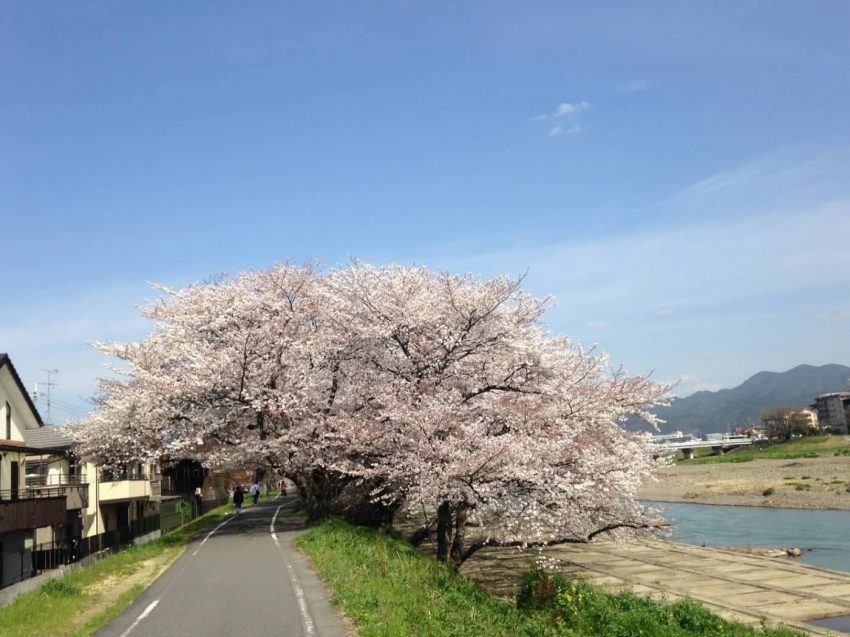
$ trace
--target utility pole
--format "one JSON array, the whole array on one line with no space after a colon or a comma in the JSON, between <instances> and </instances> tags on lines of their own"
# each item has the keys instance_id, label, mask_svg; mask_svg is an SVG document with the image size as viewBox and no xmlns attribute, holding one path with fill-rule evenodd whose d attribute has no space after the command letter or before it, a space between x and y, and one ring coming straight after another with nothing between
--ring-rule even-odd
<instances>
[{"instance_id":1,"label":"utility pole","mask_svg":"<svg viewBox=\"0 0 850 637\"><path fill-rule=\"evenodd\" d=\"M48 424L52 424L51 409L51 395L53 387L57 384L52 379L53 375L58 374L58 369L44 369L40 369L47 374L47 382L43 384L47 386L46 393L46 401L47 405L46 416L46 421ZM38 387L38 383L36 383L35 397L37 401L39 397Z\"/></svg>"}]
</instances>

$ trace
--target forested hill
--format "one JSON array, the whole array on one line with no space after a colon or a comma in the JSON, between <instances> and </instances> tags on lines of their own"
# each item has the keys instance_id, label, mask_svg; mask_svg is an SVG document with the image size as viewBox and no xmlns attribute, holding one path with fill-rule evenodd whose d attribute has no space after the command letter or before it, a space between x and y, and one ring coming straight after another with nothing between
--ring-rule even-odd
<instances>
[{"instance_id":1,"label":"forested hill","mask_svg":"<svg viewBox=\"0 0 850 637\"><path fill-rule=\"evenodd\" d=\"M660 427L663 433L680 430L686 433L702 434L727 431L731 425L736 426L758 423L763 410L778 406L805 407L813 403L818 394L847 390L850 377L850 367L835 364L821 366L801 365L783 373L759 372L737 387L714 392L701 391L685 398L678 399L669 407L657 409L656 413L667 422ZM648 429L644 427L629 426L633 428Z\"/></svg>"}]
</instances>

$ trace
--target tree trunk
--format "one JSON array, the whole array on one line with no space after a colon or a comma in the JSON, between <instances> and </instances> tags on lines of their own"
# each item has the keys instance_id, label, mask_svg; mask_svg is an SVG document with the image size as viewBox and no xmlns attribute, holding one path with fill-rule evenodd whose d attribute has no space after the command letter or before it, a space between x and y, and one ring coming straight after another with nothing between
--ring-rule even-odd
<instances>
[{"instance_id":1,"label":"tree trunk","mask_svg":"<svg viewBox=\"0 0 850 637\"><path fill-rule=\"evenodd\" d=\"M450 555L452 564L455 568L459 568L463 561L463 555L465 548L465 534L467 522L467 506L461 503L456 510L455 519L455 530Z\"/></svg>"},{"instance_id":2,"label":"tree trunk","mask_svg":"<svg viewBox=\"0 0 850 637\"><path fill-rule=\"evenodd\" d=\"M446 562L449 554L449 539L451 531L452 515L450 504L447 502L442 502L438 508L437 513L437 528L436 532L437 538L437 561Z\"/></svg>"}]
</instances>

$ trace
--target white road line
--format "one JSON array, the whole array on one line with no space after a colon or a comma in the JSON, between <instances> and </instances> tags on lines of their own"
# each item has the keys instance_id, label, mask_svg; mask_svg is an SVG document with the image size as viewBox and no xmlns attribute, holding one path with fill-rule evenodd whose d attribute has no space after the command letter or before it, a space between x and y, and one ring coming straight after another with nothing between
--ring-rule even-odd
<instances>
[{"instance_id":1,"label":"white road line","mask_svg":"<svg viewBox=\"0 0 850 637\"><path fill-rule=\"evenodd\" d=\"M122 633L120 637L127 637L134 628L144 619L151 613L158 604L160 600L156 600L147 606L147 607L137 618L130 627L129 627Z\"/></svg>"},{"instance_id":2,"label":"white road line","mask_svg":"<svg viewBox=\"0 0 850 637\"><path fill-rule=\"evenodd\" d=\"M276 520L281 509L284 505L279 505L281 506L278 506L272 519L270 525L270 533L274 534L275 532L275 526Z\"/></svg>"},{"instance_id":3,"label":"white road line","mask_svg":"<svg viewBox=\"0 0 850 637\"><path fill-rule=\"evenodd\" d=\"M304 592L295 574L293 567L287 562L287 567L290 578L297 600L304 630L305 637L312 637L315 633L312 619L307 608Z\"/></svg>"},{"instance_id":4,"label":"white road line","mask_svg":"<svg viewBox=\"0 0 850 637\"><path fill-rule=\"evenodd\" d=\"M296 598L298 605L305 637L312 637L315 633L313 621L309 613L307 606L305 594L292 566L286 556L279 542L275 529L275 523L281 509L284 505L280 505L276 510L270 524L270 532L271 536L286 564L289 576Z\"/></svg>"},{"instance_id":5,"label":"white road line","mask_svg":"<svg viewBox=\"0 0 850 637\"><path fill-rule=\"evenodd\" d=\"M193 557L197 555L203 546L217 531L236 517L235 513L234 515L223 522L210 532L207 535L202 541L199 546L192 554Z\"/></svg>"}]
</instances>

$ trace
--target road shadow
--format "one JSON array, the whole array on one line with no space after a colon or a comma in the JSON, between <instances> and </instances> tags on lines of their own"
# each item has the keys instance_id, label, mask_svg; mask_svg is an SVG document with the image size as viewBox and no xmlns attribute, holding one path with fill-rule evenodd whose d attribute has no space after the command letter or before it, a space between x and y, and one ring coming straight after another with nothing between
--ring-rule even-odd
<instances>
[{"instance_id":1,"label":"road shadow","mask_svg":"<svg viewBox=\"0 0 850 637\"><path fill-rule=\"evenodd\" d=\"M259 502L256 506L250 505L240 514L231 514L229 522L216 531L216 536L268 536L271 531L270 525L277 509L281 507L274 524L274 532L281 533L306 530L307 526L304 518L294 514L298 503L297 497L291 495Z\"/></svg>"}]
</instances>

